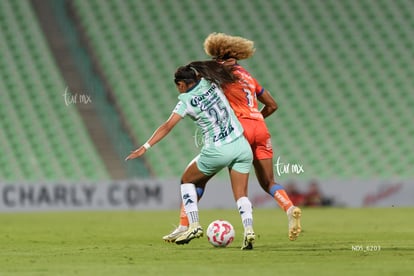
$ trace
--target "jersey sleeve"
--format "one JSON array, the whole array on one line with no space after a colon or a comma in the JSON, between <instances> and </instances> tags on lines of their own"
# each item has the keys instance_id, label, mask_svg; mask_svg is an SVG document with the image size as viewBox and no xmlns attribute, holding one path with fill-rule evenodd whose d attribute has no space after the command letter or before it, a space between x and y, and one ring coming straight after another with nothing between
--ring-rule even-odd
<instances>
[{"instance_id":1,"label":"jersey sleeve","mask_svg":"<svg viewBox=\"0 0 414 276\"><path fill-rule=\"evenodd\" d=\"M265 90L259 83L255 78L252 78L256 89L255 90L256 97L258 97L263 94L264 90Z\"/></svg>"},{"instance_id":2,"label":"jersey sleeve","mask_svg":"<svg viewBox=\"0 0 414 276\"><path fill-rule=\"evenodd\" d=\"M181 117L185 117L186 116L188 112L186 106L185 102L179 101L175 107L173 111L173 113L175 113L181 116Z\"/></svg>"}]
</instances>

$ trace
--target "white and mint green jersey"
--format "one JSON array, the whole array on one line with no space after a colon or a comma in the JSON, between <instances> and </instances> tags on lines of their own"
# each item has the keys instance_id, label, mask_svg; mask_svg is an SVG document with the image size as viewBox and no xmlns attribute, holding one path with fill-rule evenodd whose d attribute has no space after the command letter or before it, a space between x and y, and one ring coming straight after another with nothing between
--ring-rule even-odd
<instances>
[{"instance_id":1,"label":"white and mint green jersey","mask_svg":"<svg viewBox=\"0 0 414 276\"><path fill-rule=\"evenodd\" d=\"M235 140L243 134L243 129L222 91L217 85L202 78L195 86L185 93L181 93L178 98L180 100L173 111L182 117L189 115L195 122L202 132L204 141L204 147L217 146L229 143Z\"/></svg>"}]
</instances>

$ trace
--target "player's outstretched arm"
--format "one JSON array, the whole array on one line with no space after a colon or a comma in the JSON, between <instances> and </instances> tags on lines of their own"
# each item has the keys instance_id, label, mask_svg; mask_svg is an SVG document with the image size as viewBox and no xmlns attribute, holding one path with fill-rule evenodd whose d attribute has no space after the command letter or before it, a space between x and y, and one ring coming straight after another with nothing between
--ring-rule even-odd
<instances>
[{"instance_id":1,"label":"player's outstretched arm","mask_svg":"<svg viewBox=\"0 0 414 276\"><path fill-rule=\"evenodd\" d=\"M153 134L147 141L146 143L134 151L133 151L126 157L126 161L140 157L146 152L148 148L154 145L164 138L175 126L182 118L181 116L175 113L172 113L168 120L161 125Z\"/></svg>"},{"instance_id":2,"label":"player's outstretched arm","mask_svg":"<svg viewBox=\"0 0 414 276\"><path fill-rule=\"evenodd\" d=\"M273 98L269 92L270 91L265 90L258 98L259 101L264 105L262 109L261 108L261 112L264 118L265 118L269 116L276 111L278 107L277 103L274 98Z\"/></svg>"}]
</instances>

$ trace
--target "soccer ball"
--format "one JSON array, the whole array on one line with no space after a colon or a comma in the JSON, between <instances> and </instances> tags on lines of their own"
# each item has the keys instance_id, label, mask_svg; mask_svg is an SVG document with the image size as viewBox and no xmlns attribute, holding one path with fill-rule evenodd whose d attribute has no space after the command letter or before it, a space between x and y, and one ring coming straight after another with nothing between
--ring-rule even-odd
<instances>
[{"instance_id":1,"label":"soccer ball","mask_svg":"<svg viewBox=\"0 0 414 276\"><path fill-rule=\"evenodd\" d=\"M234 228L230 222L223 220L216 220L211 223L210 224L207 229L207 236L208 240L213 246L218 247L225 247L232 243L235 237L235 232Z\"/></svg>"}]
</instances>

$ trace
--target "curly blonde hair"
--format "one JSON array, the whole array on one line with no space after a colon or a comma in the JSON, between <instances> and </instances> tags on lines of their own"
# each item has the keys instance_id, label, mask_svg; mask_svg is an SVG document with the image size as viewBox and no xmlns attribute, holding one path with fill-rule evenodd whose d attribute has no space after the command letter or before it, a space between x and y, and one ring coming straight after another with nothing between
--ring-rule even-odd
<instances>
[{"instance_id":1,"label":"curly blonde hair","mask_svg":"<svg viewBox=\"0 0 414 276\"><path fill-rule=\"evenodd\" d=\"M245 38L237 36L233 36L222 33L212 33L204 40L204 49L206 54L216 59L224 59L235 58L236 60L240 60L250 58L254 54L255 50L254 46L254 42Z\"/></svg>"}]
</instances>

